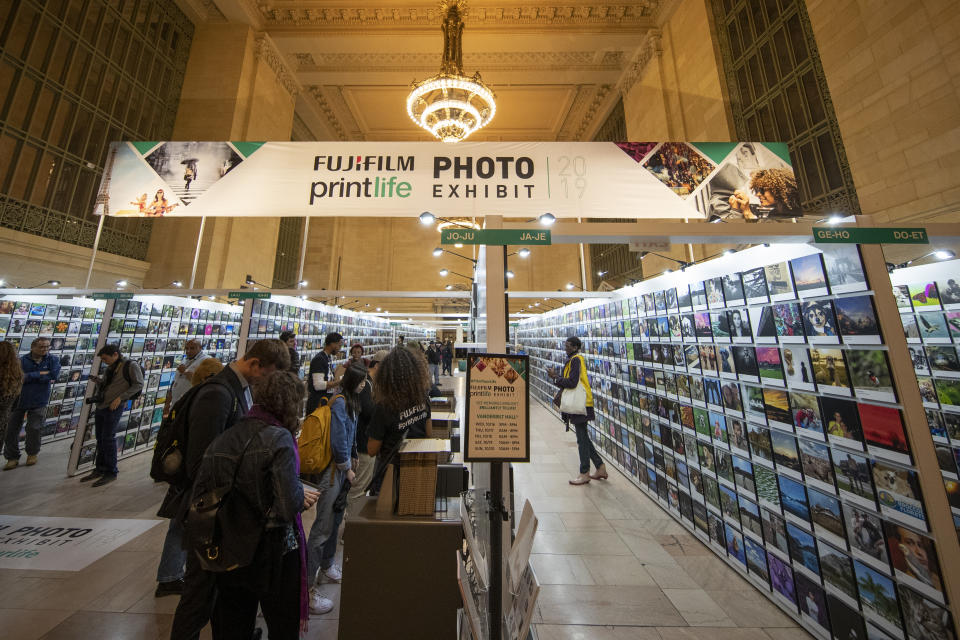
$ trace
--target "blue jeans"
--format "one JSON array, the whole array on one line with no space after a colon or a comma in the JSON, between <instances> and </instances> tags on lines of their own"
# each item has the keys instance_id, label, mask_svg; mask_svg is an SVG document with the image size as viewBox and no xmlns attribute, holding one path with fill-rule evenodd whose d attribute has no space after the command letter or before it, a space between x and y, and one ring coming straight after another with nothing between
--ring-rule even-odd
<instances>
[{"instance_id":1,"label":"blue jeans","mask_svg":"<svg viewBox=\"0 0 960 640\"><path fill-rule=\"evenodd\" d=\"M346 472L336 469L331 482L331 475L329 469L320 475L310 477L321 489L323 493L316 505L317 514L307 538L307 580L308 586L314 584L318 571L328 569L333 563L337 548L339 527L343 518L343 512L335 514L333 508L333 504L346 478Z\"/></svg>"},{"instance_id":2,"label":"blue jeans","mask_svg":"<svg viewBox=\"0 0 960 640\"><path fill-rule=\"evenodd\" d=\"M592 442L589 437L587 422L579 424L574 424L578 447L580 462L580 473L584 474L590 472L590 462L592 461L595 467L598 468L604 464L602 459L597 452Z\"/></svg>"},{"instance_id":3,"label":"blue jeans","mask_svg":"<svg viewBox=\"0 0 960 640\"><path fill-rule=\"evenodd\" d=\"M118 476L117 457L116 432L124 407L123 403L115 410L111 410L109 406L102 408L97 408L94 414L95 422L96 453L95 460L95 470L104 474Z\"/></svg>"},{"instance_id":4,"label":"blue jeans","mask_svg":"<svg viewBox=\"0 0 960 640\"><path fill-rule=\"evenodd\" d=\"M184 547L184 527L178 518L171 518L164 542L157 574L157 583L173 582L184 578L187 551Z\"/></svg>"},{"instance_id":5,"label":"blue jeans","mask_svg":"<svg viewBox=\"0 0 960 640\"><path fill-rule=\"evenodd\" d=\"M433 383L438 387L440 383L439 379L440 377L440 364L429 364L429 369L433 379Z\"/></svg>"},{"instance_id":6,"label":"blue jeans","mask_svg":"<svg viewBox=\"0 0 960 640\"><path fill-rule=\"evenodd\" d=\"M19 434L26 414L26 436L25 447L27 455L36 455L40 452L41 440L41 430L46 410L46 406L37 408L25 409L15 407L11 410L5 438L4 457L9 460L16 460L20 458L19 441Z\"/></svg>"}]
</instances>

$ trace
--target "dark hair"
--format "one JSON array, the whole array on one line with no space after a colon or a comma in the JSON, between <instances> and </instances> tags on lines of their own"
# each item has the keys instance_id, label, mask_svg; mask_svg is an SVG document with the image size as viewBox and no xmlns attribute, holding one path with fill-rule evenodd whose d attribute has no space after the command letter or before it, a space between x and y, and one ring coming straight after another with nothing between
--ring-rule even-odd
<instances>
[{"instance_id":1,"label":"dark hair","mask_svg":"<svg viewBox=\"0 0 960 640\"><path fill-rule=\"evenodd\" d=\"M374 400L392 411L399 412L424 401L430 388L429 374L425 357L420 353L404 347L396 347L379 363L374 390Z\"/></svg>"},{"instance_id":2,"label":"dark hair","mask_svg":"<svg viewBox=\"0 0 960 640\"><path fill-rule=\"evenodd\" d=\"M258 359L261 367L267 367L273 364L277 370L287 370L290 366L290 357L287 345L278 339L264 339L251 343L242 358L244 360Z\"/></svg>"},{"instance_id":3,"label":"dark hair","mask_svg":"<svg viewBox=\"0 0 960 640\"><path fill-rule=\"evenodd\" d=\"M278 370L266 376L262 376L254 380L251 385L254 401L258 404L268 413L274 416L287 429L292 433L296 432L299 427L300 408L305 392L305 387L299 378L291 372L284 370Z\"/></svg>"},{"instance_id":4,"label":"dark hair","mask_svg":"<svg viewBox=\"0 0 960 640\"><path fill-rule=\"evenodd\" d=\"M570 336L565 340L573 346L578 350L581 350L582 344L579 338L575 336Z\"/></svg>"},{"instance_id":5,"label":"dark hair","mask_svg":"<svg viewBox=\"0 0 960 640\"><path fill-rule=\"evenodd\" d=\"M366 380L367 373L367 369L362 363L354 363L345 369L341 383L341 393L344 397L346 401L348 412L354 416L358 416L360 409L360 398L357 392L357 387Z\"/></svg>"},{"instance_id":6,"label":"dark hair","mask_svg":"<svg viewBox=\"0 0 960 640\"><path fill-rule=\"evenodd\" d=\"M335 332L331 332L326 335L324 342L324 346L328 346L336 342L342 342L343 338L342 334Z\"/></svg>"},{"instance_id":7,"label":"dark hair","mask_svg":"<svg viewBox=\"0 0 960 640\"><path fill-rule=\"evenodd\" d=\"M285 342L292 338L296 338L296 334L292 331L284 331L280 333L279 338L281 341Z\"/></svg>"},{"instance_id":8,"label":"dark hair","mask_svg":"<svg viewBox=\"0 0 960 640\"><path fill-rule=\"evenodd\" d=\"M43 336L35 338L31 341L31 347L35 345L40 342L51 342L50 338L48 337L41 337Z\"/></svg>"},{"instance_id":9,"label":"dark hair","mask_svg":"<svg viewBox=\"0 0 960 640\"><path fill-rule=\"evenodd\" d=\"M97 353L98 356L119 354L120 352L119 346L116 344L105 344Z\"/></svg>"}]
</instances>

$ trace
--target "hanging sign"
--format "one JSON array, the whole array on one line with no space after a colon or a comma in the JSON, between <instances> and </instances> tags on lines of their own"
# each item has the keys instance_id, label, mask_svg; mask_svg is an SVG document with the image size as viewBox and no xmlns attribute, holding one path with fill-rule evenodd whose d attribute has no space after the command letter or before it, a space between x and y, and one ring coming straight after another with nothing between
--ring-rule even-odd
<instances>
[{"instance_id":1,"label":"hanging sign","mask_svg":"<svg viewBox=\"0 0 960 640\"><path fill-rule=\"evenodd\" d=\"M121 300L128 300L133 298L134 294L130 292L91 292L90 297L95 300L106 300L110 299Z\"/></svg>"},{"instance_id":2,"label":"hanging sign","mask_svg":"<svg viewBox=\"0 0 960 640\"><path fill-rule=\"evenodd\" d=\"M886 244L930 244L925 228L831 228L813 227L814 243Z\"/></svg>"},{"instance_id":3,"label":"hanging sign","mask_svg":"<svg viewBox=\"0 0 960 640\"><path fill-rule=\"evenodd\" d=\"M179 142L112 142L97 201L97 213L119 216L166 217L205 216L331 216L416 217L426 210L440 217L500 215L530 219L548 211L558 217L592 217L731 220L790 219L801 216L799 194L786 143L608 142L465 142L454 145L433 142Z\"/></svg>"},{"instance_id":4,"label":"hanging sign","mask_svg":"<svg viewBox=\"0 0 960 640\"><path fill-rule=\"evenodd\" d=\"M529 357L525 355L505 355L480 353L467 355L466 406L466 418L464 460L470 462L528 462L530 443L529 414L529 387L528 383Z\"/></svg>"},{"instance_id":5,"label":"hanging sign","mask_svg":"<svg viewBox=\"0 0 960 640\"><path fill-rule=\"evenodd\" d=\"M501 229L443 229L441 233L441 245L459 244L484 245L551 245L551 234L550 230L534 229L525 230Z\"/></svg>"},{"instance_id":6,"label":"hanging sign","mask_svg":"<svg viewBox=\"0 0 960 640\"><path fill-rule=\"evenodd\" d=\"M271 293L266 291L229 291L227 297L231 299L271 299Z\"/></svg>"}]
</instances>

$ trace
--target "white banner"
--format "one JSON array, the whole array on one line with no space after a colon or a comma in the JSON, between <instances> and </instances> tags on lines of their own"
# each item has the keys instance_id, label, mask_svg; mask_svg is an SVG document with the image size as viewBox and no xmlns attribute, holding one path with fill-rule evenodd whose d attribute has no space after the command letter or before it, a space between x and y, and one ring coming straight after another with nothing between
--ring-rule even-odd
<instances>
[{"instance_id":1,"label":"white banner","mask_svg":"<svg viewBox=\"0 0 960 640\"><path fill-rule=\"evenodd\" d=\"M196 216L416 216L426 210L440 217L466 217L492 214L532 218L548 211L558 217L575 217L731 219L786 218L799 216L799 196L785 143L592 142L584 143L517 142L513 143L303 142L114 142L102 185L97 213L122 216L169 217Z\"/></svg>"},{"instance_id":2,"label":"white banner","mask_svg":"<svg viewBox=\"0 0 960 640\"><path fill-rule=\"evenodd\" d=\"M98 519L0 515L0 569L23 569L69 571L79 571L108 553L115 550L163 521L159 520L127 519Z\"/></svg>"}]
</instances>

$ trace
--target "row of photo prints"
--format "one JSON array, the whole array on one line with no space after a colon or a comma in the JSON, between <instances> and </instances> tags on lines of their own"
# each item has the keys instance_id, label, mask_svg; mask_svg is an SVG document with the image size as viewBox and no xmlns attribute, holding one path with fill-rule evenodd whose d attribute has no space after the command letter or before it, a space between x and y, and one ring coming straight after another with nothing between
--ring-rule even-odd
<instances>
[{"instance_id":1,"label":"row of photo prints","mask_svg":"<svg viewBox=\"0 0 960 640\"><path fill-rule=\"evenodd\" d=\"M955 638L943 595L942 578L934 541L926 534L922 500L915 472L880 458L870 457L833 445L833 435L824 441L804 435L818 421L805 408L795 412L795 432L702 410L680 412L693 415L692 429L681 418L662 420L660 406L651 394L636 412L635 429L620 421L625 407L596 392L597 419L590 434L606 456L738 568L767 589L810 630L824 638L866 638L868 628L875 638ZM859 404L837 420L872 427L869 405ZM551 404L555 388L538 376L533 393L546 405ZM533 358L534 372L549 361Z\"/></svg>"},{"instance_id":2,"label":"row of photo prints","mask_svg":"<svg viewBox=\"0 0 960 640\"><path fill-rule=\"evenodd\" d=\"M83 396L93 359L103 317L103 304L90 301L46 302L19 300L8 297L0 301L0 338L10 342L21 355L29 353L32 341L42 336L50 341L50 354L59 360L60 370L51 390L51 398L46 408L44 422L40 429L42 441L71 437L79 424L83 404Z\"/></svg>"},{"instance_id":3,"label":"row of photo prints","mask_svg":"<svg viewBox=\"0 0 960 640\"><path fill-rule=\"evenodd\" d=\"M936 542L930 535L924 502L871 296L855 245L837 249L723 276L682 288L672 288L522 320L516 333L518 348L531 356L533 395L552 411L557 390L545 373L567 359L562 345L569 335L579 335L593 393L596 418L589 432L601 452L640 487L819 638L957 640L945 593ZM950 356L957 356L949 328L947 338L922 335L910 345L922 354L934 396L924 398L945 481L952 480L957 495L960 429L960 375L953 376ZM942 281L907 287L912 306L900 308L902 315L937 313L945 324L960 304L948 277Z\"/></svg>"}]
</instances>

